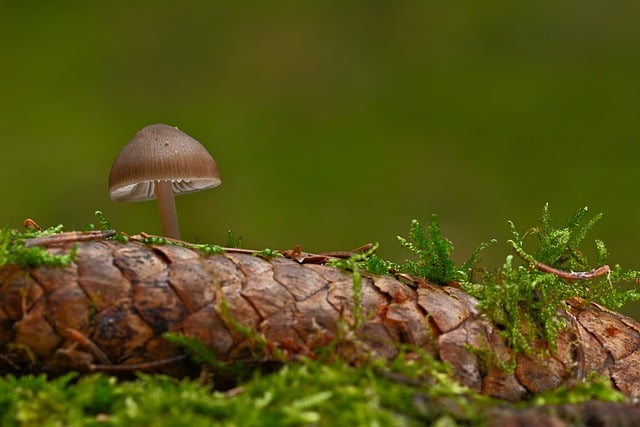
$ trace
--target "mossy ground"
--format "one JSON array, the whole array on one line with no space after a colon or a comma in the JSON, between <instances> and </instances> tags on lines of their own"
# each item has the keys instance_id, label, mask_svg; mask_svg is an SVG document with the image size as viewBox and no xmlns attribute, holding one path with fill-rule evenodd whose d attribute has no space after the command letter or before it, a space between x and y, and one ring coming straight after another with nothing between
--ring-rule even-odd
<instances>
[{"instance_id":1,"label":"mossy ground","mask_svg":"<svg viewBox=\"0 0 640 427\"><path fill-rule=\"evenodd\" d=\"M159 375L139 375L135 381L120 381L104 375L94 375L77 378L72 374L49 381L45 376L0 377L0 425L5 426L183 426L300 426L304 425L327 426L341 425L360 426L482 425L486 423L488 410L505 402L477 395L451 381L441 365L433 360L400 358L389 366L374 362L356 368L339 361L328 363L313 361L288 363L275 373L257 374L236 388L226 392L214 391L210 384L191 379L180 380ZM593 398L610 401L621 401L623 397L608 387L605 381L595 379L587 386L582 385L570 390L562 389L540 396L528 403L537 405L562 402L578 403Z\"/></svg>"},{"instance_id":2,"label":"mossy ground","mask_svg":"<svg viewBox=\"0 0 640 427\"><path fill-rule=\"evenodd\" d=\"M356 367L330 357L311 361L284 362L282 368L269 374L244 372L242 382L233 391L217 391L211 382L189 379L178 380L162 376L140 375L135 381L120 381L104 375L94 375L78 378L73 374L50 380L44 376L0 377L0 425L7 426L153 425L295 426L300 425L483 425L488 408L505 403L476 394L454 382L443 364L427 355L410 351L391 363L369 360ZM399 264L380 259L373 251L337 261L336 265L354 271L354 292L357 296L363 271L379 274L399 271L439 283L457 281L480 300L480 305L504 331L506 339L517 351L528 351L527 342L537 337L553 342L558 326L555 307L566 297L576 295L603 302L615 307L627 300L638 297L638 291L617 291L614 282L637 279L639 272L624 272L616 265L609 274L586 281L570 281L535 268L536 261L567 271L592 269L604 262L607 255L604 243L596 241L597 265L590 264L579 247L598 217L582 226L585 208L557 229L551 226L549 212L544 208L542 226L521 235L512 226L513 240L509 243L523 262L515 266L512 254L499 270L488 272L477 267L480 250L492 242L483 243L465 264L457 267L449 258L453 245L441 235L437 218L432 218L425 233L417 220L412 223L408 239L399 238L401 244L415 254L415 259ZM17 264L24 268L43 264L66 265L74 255L51 256L39 247L25 248L26 239L59 233L62 226L42 231L29 230L22 232L4 229L0 235L0 265ZM563 388L536 396L524 405L585 401L589 399L620 401L625 397L610 387L606 379L593 377L571 389ZM537 249L525 252L524 239L528 235L538 235ZM221 250L217 245L201 245L204 252ZM111 228L105 218L98 215L102 228ZM257 256L278 255L273 251L259 251ZM534 325L525 329L514 327L523 324Z\"/></svg>"},{"instance_id":3,"label":"mossy ground","mask_svg":"<svg viewBox=\"0 0 640 427\"><path fill-rule=\"evenodd\" d=\"M434 421L447 414L443 413L427 413L415 402L417 395L429 399L448 396L466 405L461 389L425 381L423 385L410 384L406 381L397 381L379 372L374 364L365 367L355 368L339 362L333 364L308 362L288 364L278 371L267 375L256 375L236 389L226 392L212 391L210 384L204 385L196 380L178 380L162 376L140 375L136 381L121 381L102 375L93 375L77 379L71 375L49 381L43 376L0 379L0 424L4 426L48 426L113 425L196 426L223 425L227 426L370 425L393 426L424 425L425 421Z\"/></svg>"}]
</instances>

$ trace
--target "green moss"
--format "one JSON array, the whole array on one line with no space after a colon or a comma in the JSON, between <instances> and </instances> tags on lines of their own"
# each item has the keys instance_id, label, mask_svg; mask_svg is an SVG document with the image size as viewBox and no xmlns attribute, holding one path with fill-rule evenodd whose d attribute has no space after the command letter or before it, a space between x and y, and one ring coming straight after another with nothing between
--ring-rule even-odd
<instances>
[{"instance_id":1,"label":"green moss","mask_svg":"<svg viewBox=\"0 0 640 427\"><path fill-rule=\"evenodd\" d=\"M536 405L540 406L554 404L574 404L596 399L597 400L609 402L623 402L627 401L627 397L618 390L612 387L610 379L592 372L584 382L577 382L571 387L565 385L552 390L542 392L532 398L526 405Z\"/></svg>"},{"instance_id":2,"label":"green moss","mask_svg":"<svg viewBox=\"0 0 640 427\"><path fill-rule=\"evenodd\" d=\"M510 222L512 237L508 242L519 256L524 259L533 276L550 274L535 270L536 261L567 272L592 271L605 265L609 254L604 242L598 239L594 240L594 247L596 258L596 263L589 262L583 244L587 234L601 218L603 214L598 214L583 224L588 212L588 207L580 209L562 225L556 228L551 223L551 217L548 205L544 206L541 226L532 228L522 235L516 230L514 224ZM572 296L579 296L589 301L595 301L614 310L618 309L628 301L640 299L640 293L634 289L624 291L615 286L624 282L635 282L640 276L640 271L624 271L621 266L616 264L611 268L609 273L585 280L568 280L556 275L550 275L558 280L553 283L558 287L557 293L562 300ZM537 236L537 244L533 244L533 250L526 251L525 246L525 238ZM544 289L547 293L550 289Z\"/></svg>"},{"instance_id":3,"label":"green moss","mask_svg":"<svg viewBox=\"0 0 640 427\"><path fill-rule=\"evenodd\" d=\"M373 274L381 275L386 274L405 273L417 279L425 279L431 282L443 285L459 281L470 280L480 256L481 251L492 244L496 243L495 239L482 243L476 247L471 257L459 267L451 258L453 244L445 237L441 233L438 216L432 215L425 234L421 224L418 220L412 220L408 237L397 236L400 245L410 251L414 258L406 260L400 264L380 258L375 252L377 246L363 254L355 254L349 261L338 260L331 263L337 267L352 270L354 266Z\"/></svg>"},{"instance_id":4,"label":"green moss","mask_svg":"<svg viewBox=\"0 0 640 427\"><path fill-rule=\"evenodd\" d=\"M110 222L106 217L102 211L97 210L94 213L100 224L100 230L114 230ZM128 243L129 239L127 235L123 233L115 233L115 235L109 239L111 239L123 243ZM93 229L96 227L92 224L90 224L84 229Z\"/></svg>"},{"instance_id":5,"label":"green moss","mask_svg":"<svg viewBox=\"0 0 640 427\"><path fill-rule=\"evenodd\" d=\"M44 265L57 266L67 266L72 262L75 256L75 249L72 249L69 254L54 255L47 251L44 247L38 246L26 247L25 242L29 239L48 236L62 232L63 227L60 225L40 231L30 228L23 231L19 231L14 229L0 229L0 267L7 265L16 265L24 269L28 269Z\"/></svg>"},{"instance_id":6,"label":"green moss","mask_svg":"<svg viewBox=\"0 0 640 427\"><path fill-rule=\"evenodd\" d=\"M420 352L403 354L391 362L373 360L356 368L338 360L330 363L309 360L286 364L281 370L269 374L255 373L239 386L227 392L212 390L209 384L196 380L171 378L160 375L138 375L137 381L121 381L102 375L89 375L78 379L74 373L52 380L43 375L0 378L0 426L77 426L96 425L117 426L121 425L140 426L281 426L386 425L393 426L450 425L480 426L486 424L493 408L518 408L534 405L583 402L593 399L612 402L626 401L621 393L612 389L606 378L591 376L585 382L539 394L528 402L513 404L479 395L454 382L447 367L429 355Z\"/></svg>"},{"instance_id":7,"label":"green moss","mask_svg":"<svg viewBox=\"0 0 640 427\"><path fill-rule=\"evenodd\" d=\"M433 282L438 283L445 284L458 278L457 272L455 264L450 257L453 247L452 243L441 234L440 225L437 217L434 213L431 218L427 227L427 233L426 236L419 222L414 219L411 223L408 239L398 236L397 238L401 246L406 248L415 254L417 260L407 260L402 268L414 276L428 279Z\"/></svg>"},{"instance_id":8,"label":"green moss","mask_svg":"<svg viewBox=\"0 0 640 427\"><path fill-rule=\"evenodd\" d=\"M373 362L357 368L342 362L324 363L310 361L285 365L281 370L267 375L257 373L239 387L228 393L211 390L208 385L192 380L179 380L157 375L140 375L137 381L123 383L102 375L85 376L73 384L73 374L50 381L43 376L7 377L0 379L0 424L4 426L109 425L199 426L210 425L242 426L359 425L417 426L432 423L445 418L462 422L466 425L477 425L481 422L480 405L492 404L489 399L476 395L450 380L443 366L431 358L423 359L421 354L408 359L400 358L390 364ZM438 405L430 405L434 401L443 402Z\"/></svg>"},{"instance_id":9,"label":"green moss","mask_svg":"<svg viewBox=\"0 0 640 427\"><path fill-rule=\"evenodd\" d=\"M235 237L233 231L229 229L227 232L227 242L226 246L232 248L241 248L242 246L242 237Z\"/></svg>"},{"instance_id":10,"label":"green moss","mask_svg":"<svg viewBox=\"0 0 640 427\"><path fill-rule=\"evenodd\" d=\"M608 254L605 243L595 239L596 264L590 263L582 247L588 234L602 215L587 219L588 209L583 207L558 227L552 224L550 211L547 204L542 212L540 225L529 229L525 234L519 233L513 222L509 221L512 237L507 243L521 260L517 261L510 253L501 267L493 271L477 268L481 251L497 241L490 240L480 244L465 263L457 266L451 258L453 244L442 235L437 216L433 215L425 231L417 220L412 220L408 237L398 237L400 244L415 256L400 265L381 259L372 250L365 254L357 254L347 260L335 260L332 265L354 271L354 290L359 288L361 270L376 274L388 274L405 273L417 280L425 279L432 283L447 284L454 282L460 283L466 291L478 299L480 309L491 319L514 350L529 352L535 347L542 348L541 341L553 349L559 332L567 325L559 313L567 299L577 297L596 302L615 310L628 301L640 299L640 293L635 289L624 290L618 285L637 281L640 275L639 271L625 271L618 265L604 267ZM531 240L534 236L538 238L532 248L525 247L525 239ZM561 273L557 274L539 269L541 263Z\"/></svg>"},{"instance_id":11,"label":"green moss","mask_svg":"<svg viewBox=\"0 0 640 427\"><path fill-rule=\"evenodd\" d=\"M555 342L559 332L566 326L566 321L558 314L567 299L578 296L590 301L596 301L615 310L629 300L638 299L640 295L636 290L621 291L615 287L618 283L640 278L640 272L633 271L625 272L617 265L607 274L596 275L587 274L580 276L576 271L590 273L605 263L607 255L606 247L602 241L596 241L597 265L590 264L582 248L585 237L602 215L597 215L585 222L588 208L581 209L559 227L553 227L548 206L543 209L541 225L530 229L521 236L513 223L509 222L513 238L507 242L524 262L516 264L513 255L508 255L502 267L494 272L484 272L479 282L463 282L463 288L479 299L479 306L501 330L510 346L517 351L531 352L533 345L541 340L549 344L551 349L555 349ZM525 239L537 236L537 241L529 251L525 247ZM560 274L549 273L540 269L540 263L558 270ZM584 280L573 280L563 276L565 272L576 277L589 277Z\"/></svg>"},{"instance_id":12,"label":"green moss","mask_svg":"<svg viewBox=\"0 0 640 427\"><path fill-rule=\"evenodd\" d=\"M202 342L202 341L194 337L189 337L179 333L167 332L162 335L164 339L180 346L186 351L195 362L202 364L206 364L218 369L225 369L226 365L218 360L215 356Z\"/></svg>"},{"instance_id":13,"label":"green moss","mask_svg":"<svg viewBox=\"0 0 640 427\"><path fill-rule=\"evenodd\" d=\"M442 235L437 216L433 215L425 231L417 220L412 220L408 237L398 237L400 244L411 252L415 258L398 264L379 258L375 253L376 245L366 253L354 255L348 259L331 260L329 264L353 272L355 316L358 322L362 320L360 309L361 275L363 271L375 274L408 274L416 280L425 279L432 283L447 284L459 282L465 290L478 299L480 309L493 321L509 344L516 352L530 352L534 349L555 348L557 336L566 325L565 319L558 315L568 298L577 297L596 302L615 310L628 301L640 299L640 293L635 289L622 290L620 284L638 281L639 271L624 271L618 264L612 267L604 266L608 256L606 245L600 240L595 240L596 264L590 263L582 247L589 232L603 215L599 214L587 220L588 208L582 208L558 227L552 224L550 211L547 204L542 211L541 224L521 235L512 221L508 221L513 236L507 243L521 260L517 261L512 254L507 255L502 267L492 271L477 268L481 251L497 241L493 239L481 243L465 263L457 266L451 258L453 244ZM525 240L536 236L537 240L531 249L525 248ZM539 269L540 263L557 270L560 275Z\"/></svg>"}]
</instances>

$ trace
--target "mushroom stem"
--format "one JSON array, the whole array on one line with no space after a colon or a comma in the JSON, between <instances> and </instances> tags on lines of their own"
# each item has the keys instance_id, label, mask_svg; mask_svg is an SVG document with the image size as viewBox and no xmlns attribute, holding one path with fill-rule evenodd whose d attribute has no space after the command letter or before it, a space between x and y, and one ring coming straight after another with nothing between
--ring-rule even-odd
<instances>
[{"instance_id":1,"label":"mushroom stem","mask_svg":"<svg viewBox=\"0 0 640 427\"><path fill-rule=\"evenodd\" d=\"M175 239L180 239L179 225L173 190L171 181L164 180L166 181L155 181L155 191L163 233L164 236Z\"/></svg>"}]
</instances>

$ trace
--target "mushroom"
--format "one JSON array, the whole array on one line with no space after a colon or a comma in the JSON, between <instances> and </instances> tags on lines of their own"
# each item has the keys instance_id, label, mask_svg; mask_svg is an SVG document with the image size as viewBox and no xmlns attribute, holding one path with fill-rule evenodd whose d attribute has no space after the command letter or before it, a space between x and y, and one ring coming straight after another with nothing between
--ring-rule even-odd
<instances>
[{"instance_id":1,"label":"mushroom","mask_svg":"<svg viewBox=\"0 0 640 427\"><path fill-rule=\"evenodd\" d=\"M145 127L135 134L126 146L119 153L112 166L109 177L109 192L112 200L130 202L157 199L160 218L164 236L180 240L180 233L174 195L198 191L218 186L221 182L216 162L204 147L196 140L174 127L163 124L154 124Z\"/></svg>"}]
</instances>

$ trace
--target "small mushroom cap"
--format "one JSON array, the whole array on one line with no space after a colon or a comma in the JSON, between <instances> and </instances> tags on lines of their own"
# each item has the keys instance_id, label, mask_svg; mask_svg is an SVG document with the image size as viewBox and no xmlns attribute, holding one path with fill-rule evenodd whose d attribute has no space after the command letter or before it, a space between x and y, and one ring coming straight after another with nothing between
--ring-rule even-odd
<instances>
[{"instance_id":1,"label":"small mushroom cap","mask_svg":"<svg viewBox=\"0 0 640 427\"><path fill-rule=\"evenodd\" d=\"M109 178L109 190L111 199L115 201L139 201L155 199L155 181L171 181L174 194L188 193L218 186L221 182L216 162L204 147L196 140L174 127L163 124L154 124L145 127L135 134L128 144L119 153L112 166Z\"/></svg>"}]
</instances>

